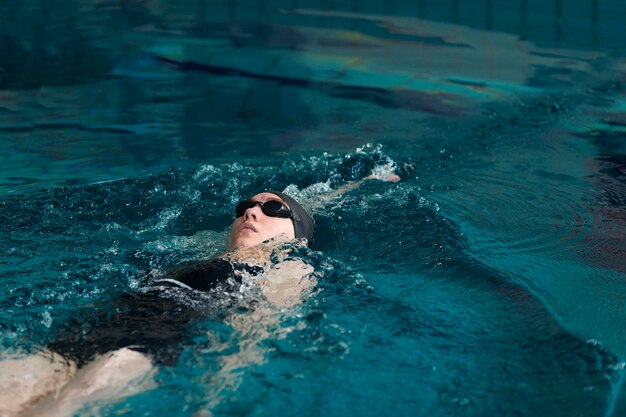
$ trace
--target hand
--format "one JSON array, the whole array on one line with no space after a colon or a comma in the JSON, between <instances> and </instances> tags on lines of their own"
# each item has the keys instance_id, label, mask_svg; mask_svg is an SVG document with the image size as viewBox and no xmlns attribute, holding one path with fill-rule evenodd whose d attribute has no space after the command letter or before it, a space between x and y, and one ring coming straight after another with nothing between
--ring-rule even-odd
<instances>
[{"instance_id":1,"label":"hand","mask_svg":"<svg viewBox=\"0 0 626 417\"><path fill-rule=\"evenodd\" d=\"M402 179L395 173L394 168L391 164L387 164L375 167L370 175L365 178L368 179L376 179L384 181L389 181L394 183L398 182Z\"/></svg>"}]
</instances>

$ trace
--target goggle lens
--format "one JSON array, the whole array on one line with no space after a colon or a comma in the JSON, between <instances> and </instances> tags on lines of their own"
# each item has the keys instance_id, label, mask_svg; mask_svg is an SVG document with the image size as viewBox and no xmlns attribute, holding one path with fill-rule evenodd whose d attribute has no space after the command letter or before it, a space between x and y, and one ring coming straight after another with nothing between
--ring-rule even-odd
<instances>
[{"instance_id":1,"label":"goggle lens","mask_svg":"<svg viewBox=\"0 0 626 417\"><path fill-rule=\"evenodd\" d=\"M237 204L235 210L236 218L243 216L246 211L247 210L257 205L261 207L262 212L266 215L270 217L287 218L291 218L293 215L290 209L286 207L283 203L277 200L269 200L263 203L258 201L244 200Z\"/></svg>"}]
</instances>

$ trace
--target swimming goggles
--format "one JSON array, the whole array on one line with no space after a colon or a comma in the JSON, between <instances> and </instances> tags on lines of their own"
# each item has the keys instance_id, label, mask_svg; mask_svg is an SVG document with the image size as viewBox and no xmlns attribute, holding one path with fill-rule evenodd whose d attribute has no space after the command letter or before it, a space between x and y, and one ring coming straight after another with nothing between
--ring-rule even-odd
<instances>
[{"instance_id":1,"label":"swimming goggles","mask_svg":"<svg viewBox=\"0 0 626 417\"><path fill-rule=\"evenodd\" d=\"M236 218L243 216L246 211L247 210L257 205L261 207L262 212L266 215L270 217L285 218L293 218L293 212L281 202L277 200L269 200L263 203L258 201L245 200L238 203L235 209Z\"/></svg>"}]
</instances>

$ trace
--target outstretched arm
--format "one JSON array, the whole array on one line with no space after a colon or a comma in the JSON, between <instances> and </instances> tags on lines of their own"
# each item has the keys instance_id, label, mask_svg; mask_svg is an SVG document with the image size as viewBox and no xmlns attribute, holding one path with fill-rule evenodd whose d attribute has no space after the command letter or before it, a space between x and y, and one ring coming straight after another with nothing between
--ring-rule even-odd
<instances>
[{"instance_id":1,"label":"outstretched arm","mask_svg":"<svg viewBox=\"0 0 626 417\"><path fill-rule=\"evenodd\" d=\"M327 203L340 197L346 193L358 188L368 181L373 180L389 181L395 183L400 181L401 179L395 172L394 167L390 164L385 164L374 168L370 174L364 178L356 181L350 181L337 188L316 196L315 200L309 201L307 205L314 212L323 209Z\"/></svg>"}]
</instances>

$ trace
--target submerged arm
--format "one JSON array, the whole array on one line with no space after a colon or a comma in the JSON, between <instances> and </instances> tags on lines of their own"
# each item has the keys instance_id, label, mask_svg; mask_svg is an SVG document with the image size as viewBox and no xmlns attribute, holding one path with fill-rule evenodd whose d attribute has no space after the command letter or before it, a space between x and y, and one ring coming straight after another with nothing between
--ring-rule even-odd
<instances>
[{"instance_id":1,"label":"submerged arm","mask_svg":"<svg viewBox=\"0 0 626 417\"><path fill-rule=\"evenodd\" d=\"M293 307L303 302L304 298L309 294L316 284L316 279L312 276L313 268L309 265L300 260L287 260L272 266L263 278L258 281L264 296L270 302L263 306L258 306L253 312L242 314L234 314L227 320L235 331L231 339L232 343L237 343L239 350L232 354L223 356L221 368L208 385L207 397L209 410L224 400L230 393L238 388L246 371L250 366L263 364L272 348L263 345L263 341L270 339L284 339L292 329L280 325L286 308Z\"/></svg>"},{"instance_id":2,"label":"submerged arm","mask_svg":"<svg viewBox=\"0 0 626 417\"><path fill-rule=\"evenodd\" d=\"M259 280L263 294L272 304L278 307L291 307L302 302L302 300L312 289L316 285L317 281L312 275L313 271L313 267L300 260L288 260L279 263L271 268L263 278Z\"/></svg>"}]
</instances>

